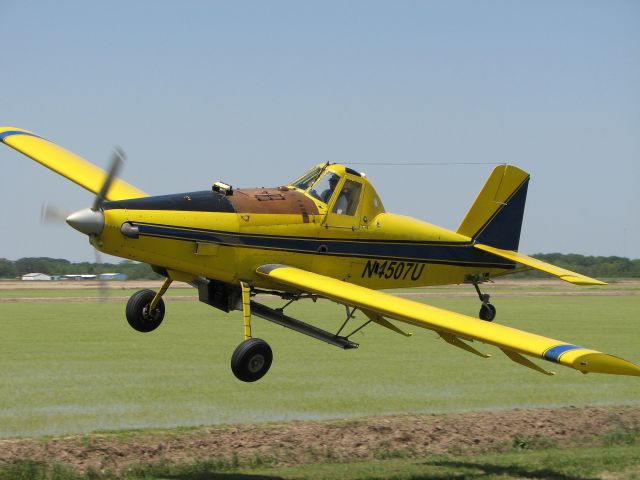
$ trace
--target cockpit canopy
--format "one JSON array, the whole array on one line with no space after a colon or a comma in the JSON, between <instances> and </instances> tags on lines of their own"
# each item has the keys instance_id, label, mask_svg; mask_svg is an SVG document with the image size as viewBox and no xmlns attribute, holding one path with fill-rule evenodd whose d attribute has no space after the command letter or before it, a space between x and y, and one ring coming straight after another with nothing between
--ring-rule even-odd
<instances>
[{"instance_id":1,"label":"cockpit canopy","mask_svg":"<svg viewBox=\"0 0 640 480\"><path fill-rule=\"evenodd\" d=\"M343 165L335 164L322 164L315 167L291 183L289 187L303 192L308 196L326 205L331 213L341 215L354 216L359 213L365 218L372 218L376 215L384 212L384 207L375 191L364 175Z\"/></svg>"}]
</instances>

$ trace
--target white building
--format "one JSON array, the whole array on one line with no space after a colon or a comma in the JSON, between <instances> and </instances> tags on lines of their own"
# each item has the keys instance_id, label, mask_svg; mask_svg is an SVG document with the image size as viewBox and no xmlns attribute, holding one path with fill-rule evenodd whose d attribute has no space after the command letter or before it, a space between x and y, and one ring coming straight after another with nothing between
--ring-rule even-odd
<instances>
[{"instance_id":1,"label":"white building","mask_svg":"<svg viewBox=\"0 0 640 480\"><path fill-rule=\"evenodd\" d=\"M26 281L51 281L52 277L48 275L41 273L27 273L29 274L22 275L21 280Z\"/></svg>"}]
</instances>

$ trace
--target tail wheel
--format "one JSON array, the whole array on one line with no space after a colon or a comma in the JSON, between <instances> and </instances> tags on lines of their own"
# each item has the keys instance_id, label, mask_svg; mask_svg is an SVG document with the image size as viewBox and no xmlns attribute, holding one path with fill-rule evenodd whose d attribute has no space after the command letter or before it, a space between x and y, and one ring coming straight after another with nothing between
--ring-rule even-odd
<instances>
[{"instance_id":1,"label":"tail wheel","mask_svg":"<svg viewBox=\"0 0 640 480\"><path fill-rule=\"evenodd\" d=\"M165 307L164 302L161 298L152 312L150 309L150 304L155 296L155 292L147 289L139 291L133 294L128 301L126 307L126 317L129 324L133 329L144 333L153 331L162 323L165 313Z\"/></svg>"},{"instance_id":2,"label":"tail wheel","mask_svg":"<svg viewBox=\"0 0 640 480\"><path fill-rule=\"evenodd\" d=\"M240 380L246 382L253 382L258 380L266 374L272 364L273 356L270 346L263 340L255 338L251 338L241 343L235 350L231 359L231 369L235 376Z\"/></svg>"}]
</instances>

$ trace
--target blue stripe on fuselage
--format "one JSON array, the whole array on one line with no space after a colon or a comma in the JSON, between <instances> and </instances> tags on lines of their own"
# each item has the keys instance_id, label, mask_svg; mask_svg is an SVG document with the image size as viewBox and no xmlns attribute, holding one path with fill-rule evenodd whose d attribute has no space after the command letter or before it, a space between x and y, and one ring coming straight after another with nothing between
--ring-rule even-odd
<instances>
[{"instance_id":1,"label":"blue stripe on fuselage","mask_svg":"<svg viewBox=\"0 0 640 480\"><path fill-rule=\"evenodd\" d=\"M214 243L242 247L291 251L312 254L317 253L323 247L323 255L394 259L398 260L449 264L465 266L481 266L489 268L514 268L514 263L500 261L494 256L474 248L470 243L451 244L433 243L350 241L334 239L321 239L244 234L215 231L178 228L164 225L136 224L141 235Z\"/></svg>"}]
</instances>

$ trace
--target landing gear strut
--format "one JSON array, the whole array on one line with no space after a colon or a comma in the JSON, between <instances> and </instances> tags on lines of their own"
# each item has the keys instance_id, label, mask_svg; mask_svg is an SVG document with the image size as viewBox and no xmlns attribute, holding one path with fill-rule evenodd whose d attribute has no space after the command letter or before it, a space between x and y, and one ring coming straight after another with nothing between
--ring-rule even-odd
<instances>
[{"instance_id":1,"label":"landing gear strut","mask_svg":"<svg viewBox=\"0 0 640 480\"><path fill-rule=\"evenodd\" d=\"M473 284L478 294L478 296L482 303L479 313L479 318L486 321L493 321L496 315L496 307L490 303L489 304L490 294L482 293L477 282L474 282Z\"/></svg>"},{"instance_id":2,"label":"landing gear strut","mask_svg":"<svg viewBox=\"0 0 640 480\"><path fill-rule=\"evenodd\" d=\"M146 333L155 330L162 322L165 312L165 306L161 296L165 293L172 281L169 277L157 293L148 289L139 291L133 294L128 301L126 307L126 317L129 324L132 328L140 332Z\"/></svg>"},{"instance_id":3,"label":"landing gear strut","mask_svg":"<svg viewBox=\"0 0 640 480\"><path fill-rule=\"evenodd\" d=\"M210 279L206 282L198 283L199 297L200 301L226 312L234 310L243 310L244 340L235 349L231 359L231 369L236 378L244 382L254 382L264 377L272 365L273 355L271 348L265 341L252 336L251 316L254 315L268 321L344 349L358 348L358 344L348 339L370 323L374 322L407 336L396 327L380 316L369 316L369 320L345 336L340 336L350 319L354 318L355 309L347 309L347 318L336 334L332 333L289 316L284 313L284 309L293 302L305 298L310 298L315 301L316 297L312 295L294 295L276 291L253 288L247 283L242 281L237 284L228 284ZM283 307L274 309L270 307L251 300L252 295L261 293L278 295L289 302Z\"/></svg>"},{"instance_id":4,"label":"landing gear strut","mask_svg":"<svg viewBox=\"0 0 640 480\"><path fill-rule=\"evenodd\" d=\"M251 292L250 287L246 282L241 282L244 335L244 341L235 349L231 359L231 370L238 379L245 382L253 382L258 380L264 376L268 371L272 363L273 355L271 348L265 340L251 337L251 302L250 298Z\"/></svg>"}]
</instances>

